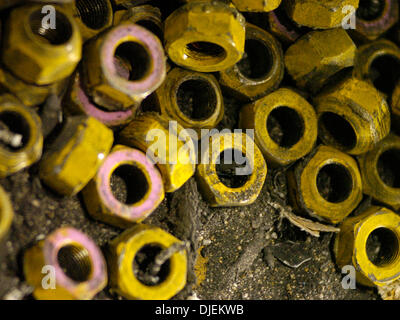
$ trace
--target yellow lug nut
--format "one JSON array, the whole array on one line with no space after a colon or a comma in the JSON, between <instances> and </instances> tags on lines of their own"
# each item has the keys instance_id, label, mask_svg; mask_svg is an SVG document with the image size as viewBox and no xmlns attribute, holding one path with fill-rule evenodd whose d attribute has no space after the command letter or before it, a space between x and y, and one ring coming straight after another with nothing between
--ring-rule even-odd
<instances>
[{"instance_id":1,"label":"yellow lug nut","mask_svg":"<svg viewBox=\"0 0 400 320\"><path fill-rule=\"evenodd\" d=\"M319 136L323 142L334 147L350 154L357 155L364 153L372 149L381 140L388 135L390 128L390 114L388 104L381 94L368 82L351 77L347 77L332 87L320 94L314 101L319 121Z\"/></svg>"},{"instance_id":2,"label":"yellow lug nut","mask_svg":"<svg viewBox=\"0 0 400 320\"><path fill-rule=\"evenodd\" d=\"M44 183L60 194L70 196L74 195L83 189L88 182L92 179L100 165L112 147L113 141L113 132L100 122L92 117L82 116L74 116L67 119L63 130L46 153L40 163L39 176Z\"/></svg>"},{"instance_id":3,"label":"yellow lug nut","mask_svg":"<svg viewBox=\"0 0 400 320\"><path fill-rule=\"evenodd\" d=\"M395 70L400 67L400 48L394 43L385 39L381 39L364 45L359 47L356 54L353 72L353 75L358 78L369 82L375 86L379 91L388 96L388 101L394 88L397 79L388 72L387 73L385 68L392 68ZM386 63L388 67L384 67Z\"/></svg>"},{"instance_id":4,"label":"yellow lug nut","mask_svg":"<svg viewBox=\"0 0 400 320\"><path fill-rule=\"evenodd\" d=\"M5 240L6 234L7 235L12 223L14 215L13 207L9 197L2 187L0 187L0 243L4 238Z\"/></svg>"},{"instance_id":5,"label":"yellow lug nut","mask_svg":"<svg viewBox=\"0 0 400 320\"><path fill-rule=\"evenodd\" d=\"M392 134L381 140L374 149L358 157L363 184L363 190L365 194L369 195L375 199L392 207L396 210L400 208L400 180L398 162L400 159L400 138Z\"/></svg>"},{"instance_id":6,"label":"yellow lug nut","mask_svg":"<svg viewBox=\"0 0 400 320\"><path fill-rule=\"evenodd\" d=\"M33 295L36 299L43 300L86 300L91 299L107 285L107 267L102 253L93 240L74 228L64 227L54 231L43 240L40 241L24 253L23 270L28 284L34 287Z\"/></svg>"},{"instance_id":7,"label":"yellow lug nut","mask_svg":"<svg viewBox=\"0 0 400 320\"><path fill-rule=\"evenodd\" d=\"M356 161L351 157L331 147L321 145L293 169L288 172L288 178L290 197L294 206L297 211L305 211L312 217L335 224L340 222L354 210L362 199L362 183L360 173Z\"/></svg>"},{"instance_id":8,"label":"yellow lug nut","mask_svg":"<svg viewBox=\"0 0 400 320\"><path fill-rule=\"evenodd\" d=\"M122 296L128 299L153 300L166 300L171 298L184 288L186 283L187 265L187 256L184 250L176 252L162 265L159 271L155 276L158 278L156 282L149 284L145 276L147 274L146 269L159 253L175 244L180 242L178 239L159 228L151 226L139 224L132 228L125 231L118 237L112 240L108 249L108 262L111 288Z\"/></svg>"},{"instance_id":9,"label":"yellow lug nut","mask_svg":"<svg viewBox=\"0 0 400 320\"><path fill-rule=\"evenodd\" d=\"M247 23L246 28L245 57L232 67L220 72L220 84L224 87L234 96L242 100L255 100L278 88L283 78L284 72L283 53L280 43L272 35L258 27L251 24Z\"/></svg>"},{"instance_id":10,"label":"yellow lug nut","mask_svg":"<svg viewBox=\"0 0 400 320\"><path fill-rule=\"evenodd\" d=\"M315 93L321 89L331 76L346 68L353 66L356 52L356 46L345 30L341 28L336 29L319 31L313 31L306 34L289 47L285 54L285 65L289 74L295 81L298 87L308 90Z\"/></svg>"},{"instance_id":11,"label":"yellow lug nut","mask_svg":"<svg viewBox=\"0 0 400 320\"><path fill-rule=\"evenodd\" d=\"M76 0L69 4L65 4L64 7L69 10L74 19L80 31L83 41L85 41L92 38L113 25L113 12L112 5L110 0Z\"/></svg>"},{"instance_id":12,"label":"yellow lug nut","mask_svg":"<svg viewBox=\"0 0 400 320\"><path fill-rule=\"evenodd\" d=\"M267 160L273 165L287 165L301 158L310 152L314 147L317 137L317 117L313 107L301 96L290 89L282 88L263 98L243 107L240 114L239 126L243 128L255 130L255 141Z\"/></svg>"},{"instance_id":13,"label":"yellow lug nut","mask_svg":"<svg viewBox=\"0 0 400 320\"><path fill-rule=\"evenodd\" d=\"M267 0L269 1L261 0L232 0L232 2L239 11L250 12L268 12L274 10L280 5L282 0Z\"/></svg>"},{"instance_id":14,"label":"yellow lug nut","mask_svg":"<svg viewBox=\"0 0 400 320\"><path fill-rule=\"evenodd\" d=\"M58 6L54 6L56 9L56 29L42 29L42 21L44 17L42 13L42 5L36 5L26 5L13 9L6 24L4 34L4 49L2 52L3 61L7 68L13 72L17 76L26 82L38 85L45 85L53 83L63 79L71 75L81 58L82 44L81 36L78 28L72 17L67 11Z\"/></svg>"},{"instance_id":15,"label":"yellow lug nut","mask_svg":"<svg viewBox=\"0 0 400 320\"><path fill-rule=\"evenodd\" d=\"M42 154L43 142L42 128L41 121L35 110L24 106L14 97L8 94L0 95L0 120L1 124L0 131L2 131L2 144L0 148L0 177L4 177L10 175L28 167L40 159Z\"/></svg>"},{"instance_id":16,"label":"yellow lug nut","mask_svg":"<svg viewBox=\"0 0 400 320\"><path fill-rule=\"evenodd\" d=\"M179 189L195 172L196 156L195 148L190 136L186 132L177 122L168 120L154 113L146 113L137 117L122 130L119 135L119 142L124 145L140 149L156 164L160 171L163 178L165 191L168 192L173 192Z\"/></svg>"},{"instance_id":17,"label":"yellow lug nut","mask_svg":"<svg viewBox=\"0 0 400 320\"><path fill-rule=\"evenodd\" d=\"M166 19L164 32L165 42L165 50L172 61L176 64L185 68L201 72L212 72L221 71L233 66L242 58L244 52L245 38L245 18L234 8L221 2L194 2L184 5L175 11Z\"/></svg>"},{"instance_id":18,"label":"yellow lug nut","mask_svg":"<svg viewBox=\"0 0 400 320\"><path fill-rule=\"evenodd\" d=\"M179 68L174 68L169 72L165 81L161 87L156 92L156 96L161 113L165 117L176 121L185 128L203 129L216 127L218 123L222 120L224 113L224 107L222 94L218 82L213 75L191 71Z\"/></svg>"},{"instance_id":19,"label":"yellow lug nut","mask_svg":"<svg viewBox=\"0 0 400 320\"><path fill-rule=\"evenodd\" d=\"M358 215L345 219L340 226L340 233L337 234L334 244L334 253L336 257L336 262L340 268L346 265L353 265L356 270L356 281L362 285L371 286L375 285L380 286L385 286L400 278L400 257L399 253L400 239L400 216L386 208L373 206ZM379 243L380 247L375 246Z\"/></svg>"},{"instance_id":20,"label":"yellow lug nut","mask_svg":"<svg viewBox=\"0 0 400 320\"><path fill-rule=\"evenodd\" d=\"M286 9L288 16L298 24L302 26L305 26L317 29L328 29L340 27L345 18L349 13L349 11L343 10L347 7L357 9L359 4L359 0L327 0L323 1L319 0L289 0L285 1Z\"/></svg>"},{"instance_id":21,"label":"yellow lug nut","mask_svg":"<svg viewBox=\"0 0 400 320\"><path fill-rule=\"evenodd\" d=\"M125 10L119 10L115 12L114 17L114 25L117 25L121 23L134 23L140 25L144 27L155 34L160 40L163 40L163 28L164 28L160 9L156 7L149 5L143 5L139 6L130 7Z\"/></svg>"},{"instance_id":22,"label":"yellow lug nut","mask_svg":"<svg viewBox=\"0 0 400 320\"><path fill-rule=\"evenodd\" d=\"M202 143L201 159L197 167L196 178L199 190L202 194L205 200L213 207L245 206L253 203L258 197L264 184L267 173L267 166L261 152L255 144L251 137L243 133L224 133L223 132L202 138L208 143Z\"/></svg>"},{"instance_id":23,"label":"yellow lug nut","mask_svg":"<svg viewBox=\"0 0 400 320\"><path fill-rule=\"evenodd\" d=\"M82 191L83 198L88 212L95 218L113 225L125 228L133 223L142 221L156 209L164 198L164 191L162 179L158 170L142 151L122 146L117 144L112 150L101 165L95 176ZM114 194L112 185L113 177L115 181L119 181L125 185L126 191L119 195Z\"/></svg>"}]
</instances>

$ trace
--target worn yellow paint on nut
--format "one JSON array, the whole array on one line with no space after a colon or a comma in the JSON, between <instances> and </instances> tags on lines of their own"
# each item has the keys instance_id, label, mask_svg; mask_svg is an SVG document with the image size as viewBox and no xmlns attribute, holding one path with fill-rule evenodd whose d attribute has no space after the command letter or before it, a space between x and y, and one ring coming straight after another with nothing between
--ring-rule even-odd
<instances>
[{"instance_id":1,"label":"worn yellow paint on nut","mask_svg":"<svg viewBox=\"0 0 400 320\"><path fill-rule=\"evenodd\" d=\"M356 46L345 30L341 28L336 29L319 31L313 31L308 33L296 41L293 45L289 47L285 54L285 65L290 76L295 80L298 87L309 90L316 93L326 83L329 78L341 70L345 68L353 66L356 52Z\"/></svg>"},{"instance_id":2,"label":"worn yellow paint on nut","mask_svg":"<svg viewBox=\"0 0 400 320\"><path fill-rule=\"evenodd\" d=\"M340 233L337 234L334 245L334 253L336 257L336 262L340 268L346 265L353 265L356 269L356 279L358 283L368 286L384 286L400 278L400 255L398 254L400 237L400 216L387 208L372 206L356 216L347 218L340 226ZM396 243L387 244L392 247L394 254L392 257L385 257L390 259L382 264L376 265L370 260L367 254L367 242L368 238L373 231L380 228L383 228L391 231L394 235Z\"/></svg>"},{"instance_id":3,"label":"worn yellow paint on nut","mask_svg":"<svg viewBox=\"0 0 400 320\"><path fill-rule=\"evenodd\" d=\"M390 114L388 104L382 95L368 82L352 77L347 77L341 81L337 82L334 86L323 92L314 100L319 121L319 137L327 144L353 155L358 155L366 152L374 148L377 143L387 136L390 130ZM351 136L338 138L338 136L343 134L343 129L338 130L337 118L332 122L330 127L323 121L328 115L331 119L332 114L337 116L347 123L348 129L352 131Z\"/></svg>"},{"instance_id":4,"label":"worn yellow paint on nut","mask_svg":"<svg viewBox=\"0 0 400 320\"><path fill-rule=\"evenodd\" d=\"M4 143L0 147L0 177L6 177L32 165L39 160L42 154L43 144L42 126L41 121L35 110L22 105L19 100L9 94L0 95L0 119L11 131L22 135L22 146L19 148L8 148ZM17 129L19 123L21 127ZM12 131L16 129L19 131Z\"/></svg>"},{"instance_id":5,"label":"worn yellow paint on nut","mask_svg":"<svg viewBox=\"0 0 400 320\"><path fill-rule=\"evenodd\" d=\"M342 10L347 6L351 6L355 9L357 9L359 4L359 0L323 0L325 1L317 0L286 0L285 3L287 12L290 18L300 25L318 29L328 29L340 27L344 19L350 12Z\"/></svg>"},{"instance_id":6,"label":"worn yellow paint on nut","mask_svg":"<svg viewBox=\"0 0 400 320\"><path fill-rule=\"evenodd\" d=\"M273 165L287 165L301 158L310 152L314 147L317 137L317 117L313 107L302 96L290 89L282 88L263 98L243 107L240 113L239 125L241 128L254 129L255 141L267 160ZM300 139L293 145L289 147L282 146L272 139L267 127L267 122L272 112L283 106L287 107L296 112L302 121L303 129ZM293 127L288 130L302 130L299 128Z\"/></svg>"},{"instance_id":7,"label":"worn yellow paint on nut","mask_svg":"<svg viewBox=\"0 0 400 320\"><path fill-rule=\"evenodd\" d=\"M168 55L173 62L178 65L195 71L206 72L214 72L223 70L231 67L241 59L244 53L245 37L245 18L235 9L226 4L219 2L193 2L185 5L173 12L165 21L165 49Z\"/></svg>"},{"instance_id":8,"label":"worn yellow paint on nut","mask_svg":"<svg viewBox=\"0 0 400 320\"><path fill-rule=\"evenodd\" d=\"M40 30L33 30L30 26L35 25L39 26L44 16L41 12L43 6L38 4L36 5L26 5L18 7L12 10L5 26L4 39L4 46L5 50L1 51L4 64L17 76L27 82L39 85L45 85L53 83L63 79L71 75L81 58L82 46L82 40L78 27L69 13L64 9L55 5L57 14L56 18L57 24L57 28L39 35Z\"/></svg>"},{"instance_id":9,"label":"worn yellow paint on nut","mask_svg":"<svg viewBox=\"0 0 400 320\"><path fill-rule=\"evenodd\" d=\"M336 224L340 222L354 210L362 199L362 183L360 173L356 161L348 155L328 146L320 145L316 150L297 165L294 169L288 172L288 180L291 200L296 210L306 212L310 215L320 220ZM344 198L334 202L329 201L322 196L319 190L317 181L318 175L322 169L329 165L336 165L341 167L347 172L346 177L349 179L348 192ZM336 186L337 189L343 189L343 186ZM331 190L334 192L340 192L343 190Z\"/></svg>"},{"instance_id":10,"label":"worn yellow paint on nut","mask_svg":"<svg viewBox=\"0 0 400 320\"><path fill-rule=\"evenodd\" d=\"M70 196L74 195L83 189L84 186L92 179L100 165L111 149L113 142L113 132L100 122L92 117L82 116L75 116L67 118L64 129L45 154L40 164L39 176L44 183L60 194Z\"/></svg>"},{"instance_id":11,"label":"worn yellow paint on nut","mask_svg":"<svg viewBox=\"0 0 400 320\"><path fill-rule=\"evenodd\" d=\"M182 126L176 122L170 121L154 113L146 113L140 115L127 125L119 134L119 142L125 145L138 148L153 158L154 161L161 173L164 183L165 192L173 192L177 190L194 174L196 166L196 161L195 148L193 142Z\"/></svg>"},{"instance_id":12,"label":"worn yellow paint on nut","mask_svg":"<svg viewBox=\"0 0 400 320\"><path fill-rule=\"evenodd\" d=\"M5 238L11 226L13 220L14 214L13 207L9 197L2 187L0 187L0 242Z\"/></svg>"},{"instance_id":13,"label":"worn yellow paint on nut","mask_svg":"<svg viewBox=\"0 0 400 320\"><path fill-rule=\"evenodd\" d=\"M267 172L267 166L261 152L250 137L243 133L220 133L205 137L202 139L210 139L206 149L201 151L201 158L196 173L196 178L199 190L202 194L205 200L213 207L221 207L242 206L251 204L258 198L266 178ZM217 170L218 159L221 153L230 149L239 151L246 157L248 167L251 168L251 172L246 182L239 187L230 187L224 184L218 175ZM235 175L238 173L234 171L230 174ZM232 154L232 161L235 159Z\"/></svg>"},{"instance_id":14,"label":"worn yellow paint on nut","mask_svg":"<svg viewBox=\"0 0 400 320\"><path fill-rule=\"evenodd\" d=\"M239 11L252 12L268 12L274 10L280 5L282 0L232 0L232 2Z\"/></svg>"},{"instance_id":15,"label":"worn yellow paint on nut","mask_svg":"<svg viewBox=\"0 0 400 320\"><path fill-rule=\"evenodd\" d=\"M166 300L171 298L184 288L186 283L187 265L187 258L186 251L175 252L169 260L169 272L165 279L160 283L153 286L146 285L137 278L135 274L135 269L134 260L137 253L146 246L151 245L155 245L163 249L168 248L175 243L180 242L177 238L159 228L147 225L139 224L134 227L124 232L119 236L111 241L108 252L108 263L110 275L110 286L119 294L128 299L153 300Z\"/></svg>"}]
</instances>

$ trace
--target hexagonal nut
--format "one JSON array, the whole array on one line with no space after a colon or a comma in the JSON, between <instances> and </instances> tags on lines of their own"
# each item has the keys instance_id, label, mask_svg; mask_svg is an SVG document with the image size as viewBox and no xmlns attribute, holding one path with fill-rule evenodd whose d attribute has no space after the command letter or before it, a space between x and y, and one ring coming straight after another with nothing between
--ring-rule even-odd
<instances>
[{"instance_id":1,"label":"hexagonal nut","mask_svg":"<svg viewBox=\"0 0 400 320\"><path fill-rule=\"evenodd\" d=\"M276 9L280 5L282 0L267 0L269 1L261 0L232 0L232 2L239 11L250 12L268 12Z\"/></svg>"},{"instance_id":2,"label":"hexagonal nut","mask_svg":"<svg viewBox=\"0 0 400 320\"><path fill-rule=\"evenodd\" d=\"M323 1L317 0L289 0L285 2L287 12L290 18L300 25L318 29L329 29L341 26L343 20L348 15L347 11L343 10L345 7L350 6L357 10L359 4L359 0L327 0Z\"/></svg>"},{"instance_id":3,"label":"hexagonal nut","mask_svg":"<svg viewBox=\"0 0 400 320\"><path fill-rule=\"evenodd\" d=\"M211 74L196 72L176 67L169 72L165 81L156 92L153 101L163 117L176 121L185 128L191 128L199 131L202 129L210 129L215 128L222 119L224 115L224 106L222 93L217 79Z\"/></svg>"},{"instance_id":4,"label":"hexagonal nut","mask_svg":"<svg viewBox=\"0 0 400 320\"><path fill-rule=\"evenodd\" d=\"M12 10L5 26L4 39L4 49L2 55L3 61L9 70L26 82L38 85L47 85L61 80L71 75L81 58L82 42L79 30L73 19L67 11L58 6L56 8L56 17L57 29L48 28L44 33L41 24L43 17L41 5L25 5Z\"/></svg>"},{"instance_id":5,"label":"hexagonal nut","mask_svg":"<svg viewBox=\"0 0 400 320\"><path fill-rule=\"evenodd\" d=\"M360 1L360 5L356 13L357 17L356 22L356 28L351 31L355 38L357 38L362 41L368 41L375 40L378 38L391 28L398 22L399 16L399 2L396 0L382 0L376 2Z\"/></svg>"},{"instance_id":6,"label":"hexagonal nut","mask_svg":"<svg viewBox=\"0 0 400 320\"><path fill-rule=\"evenodd\" d=\"M107 267L102 253L93 240L88 237L83 233L73 228L65 227L54 231L43 240L40 241L32 247L25 251L23 263L23 269L26 280L34 289L33 295L36 299L45 300L86 300L91 299L107 285ZM52 287L53 282L48 281L44 281L46 275L54 275L53 279L55 287Z\"/></svg>"},{"instance_id":7,"label":"hexagonal nut","mask_svg":"<svg viewBox=\"0 0 400 320\"><path fill-rule=\"evenodd\" d=\"M278 88L283 78L284 74L283 52L280 43L270 34L257 26L247 23L246 26L246 37L244 58L232 67L220 72L220 83L230 93L234 96L244 101L255 100Z\"/></svg>"},{"instance_id":8,"label":"hexagonal nut","mask_svg":"<svg viewBox=\"0 0 400 320\"><path fill-rule=\"evenodd\" d=\"M30 107L36 107L44 103L48 96L51 94L59 95L66 85L66 80L59 81L50 85L42 86L33 85L25 82L15 76L7 70L3 68L0 68L0 88L7 92L11 93L21 101L25 106Z\"/></svg>"},{"instance_id":9,"label":"hexagonal nut","mask_svg":"<svg viewBox=\"0 0 400 320\"><path fill-rule=\"evenodd\" d=\"M234 8L221 2L191 2L181 7L175 11L166 19L164 32L165 44L165 49L169 57L175 64L191 70L203 72L212 72L221 71L233 66L242 58L244 52L245 36L245 18Z\"/></svg>"},{"instance_id":10,"label":"hexagonal nut","mask_svg":"<svg viewBox=\"0 0 400 320\"><path fill-rule=\"evenodd\" d=\"M240 113L239 122L239 127L247 129L254 129L255 142L270 165L275 166L283 166L291 164L311 152L315 145L317 138L317 116L312 105L298 93L290 89L284 88L280 88L261 99L243 107Z\"/></svg>"},{"instance_id":11,"label":"hexagonal nut","mask_svg":"<svg viewBox=\"0 0 400 320\"><path fill-rule=\"evenodd\" d=\"M267 166L262 154L250 136L243 133L224 133L223 132L202 137L207 143L202 142L201 158L197 167L196 178L199 190L211 207L221 207L242 206L251 204L258 198L266 178L267 172Z\"/></svg>"},{"instance_id":12,"label":"hexagonal nut","mask_svg":"<svg viewBox=\"0 0 400 320\"><path fill-rule=\"evenodd\" d=\"M80 31L83 41L86 41L92 38L98 34L109 28L113 25L113 13L112 4L110 0L85 0L83 1L74 1L70 4L63 5L63 7L67 9L73 17Z\"/></svg>"},{"instance_id":13,"label":"hexagonal nut","mask_svg":"<svg viewBox=\"0 0 400 320\"><path fill-rule=\"evenodd\" d=\"M380 202L388 205L397 210L400 208L400 192L398 164L398 160L400 160L400 138L393 134L391 134L377 144L377 146L372 150L358 157L358 161L360 166L360 170L362 177L364 193L370 196Z\"/></svg>"},{"instance_id":14,"label":"hexagonal nut","mask_svg":"<svg viewBox=\"0 0 400 320\"><path fill-rule=\"evenodd\" d=\"M138 150L126 147L121 145L116 145L101 165L95 176L82 191L83 199L90 215L96 219L120 227L125 228L143 220L147 217L157 208L164 198L164 191L162 178L158 170L145 154ZM111 182L113 176L118 178L121 184L126 185L126 193L117 194L113 192L113 188Z\"/></svg>"},{"instance_id":15,"label":"hexagonal nut","mask_svg":"<svg viewBox=\"0 0 400 320\"><path fill-rule=\"evenodd\" d=\"M0 189L0 243L5 239L7 235L12 224L13 219L14 215L13 207L10 199L9 196L1 186Z\"/></svg>"},{"instance_id":16,"label":"hexagonal nut","mask_svg":"<svg viewBox=\"0 0 400 320\"><path fill-rule=\"evenodd\" d=\"M318 147L292 170L287 173L289 186L289 194L296 211L308 213L312 217L335 224L340 222L350 214L355 209L362 199L362 183L360 173L356 161L350 156L331 147L321 145Z\"/></svg>"},{"instance_id":17,"label":"hexagonal nut","mask_svg":"<svg viewBox=\"0 0 400 320\"><path fill-rule=\"evenodd\" d=\"M86 185L95 175L100 165L111 149L113 142L113 132L95 118L83 116L68 117L61 133L50 147L41 160L39 171L39 176L44 183L60 194L70 196L74 195L83 189Z\"/></svg>"},{"instance_id":18,"label":"hexagonal nut","mask_svg":"<svg viewBox=\"0 0 400 320\"><path fill-rule=\"evenodd\" d=\"M355 155L361 154L373 149L376 144L388 135L391 123L389 107L386 101L379 91L374 88L369 82L348 76L320 94L314 101L319 121L319 136L323 142L345 152Z\"/></svg>"},{"instance_id":19,"label":"hexagonal nut","mask_svg":"<svg viewBox=\"0 0 400 320\"><path fill-rule=\"evenodd\" d=\"M3 124L1 130L2 134L0 150L0 177L6 177L32 165L39 160L42 154L43 145L42 122L34 109L25 106L17 99L9 94L4 94L0 96L0 122Z\"/></svg>"},{"instance_id":20,"label":"hexagonal nut","mask_svg":"<svg viewBox=\"0 0 400 320\"><path fill-rule=\"evenodd\" d=\"M298 87L308 90L314 93L320 90L329 79L343 69L353 66L357 47L344 29L339 28L337 29L310 32L296 41L293 45L288 48L285 54L285 64L288 72L295 81Z\"/></svg>"},{"instance_id":21,"label":"hexagonal nut","mask_svg":"<svg viewBox=\"0 0 400 320\"><path fill-rule=\"evenodd\" d=\"M119 111L138 107L142 100L158 88L164 80L166 75L166 68L164 51L159 39L151 32L141 26L129 23L125 23L108 30L87 43L82 64L83 69L82 77L86 91L95 103L109 110Z\"/></svg>"},{"instance_id":22,"label":"hexagonal nut","mask_svg":"<svg viewBox=\"0 0 400 320\"><path fill-rule=\"evenodd\" d=\"M351 265L355 267L356 271L356 281L360 284L367 286L386 286L400 278L400 257L399 253L400 239L400 216L388 209L383 207L372 206L355 216L347 218L340 226L340 231L336 236L333 250L336 257L336 262L340 268L346 265Z\"/></svg>"},{"instance_id":23,"label":"hexagonal nut","mask_svg":"<svg viewBox=\"0 0 400 320\"><path fill-rule=\"evenodd\" d=\"M173 192L179 189L194 173L196 169L196 154L194 145L191 137L183 127L175 121L170 121L155 113L148 112L138 116L123 129L119 134L119 142L124 145L139 149L145 153L159 169L163 178L164 184L164 188L166 192Z\"/></svg>"},{"instance_id":24,"label":"hexagonal nut","mask_svg":"<svg viewBox=\"0 0 400 320\"><path fill-rule=\"evenodd\" d=\"M110 275L110 285L112 289L122 296L128 299L155 300L166 300L171 298L184 288L186 283L187 265L187 255L185 250L174 250L172 255L160 266L158 272L154 275L149 275L148 269L161 252L167 249L178 246L182 244L177 238L157 227L140 224L138 224L111 241L108 248L108 263Z\"/></svg>"}]
</instances>

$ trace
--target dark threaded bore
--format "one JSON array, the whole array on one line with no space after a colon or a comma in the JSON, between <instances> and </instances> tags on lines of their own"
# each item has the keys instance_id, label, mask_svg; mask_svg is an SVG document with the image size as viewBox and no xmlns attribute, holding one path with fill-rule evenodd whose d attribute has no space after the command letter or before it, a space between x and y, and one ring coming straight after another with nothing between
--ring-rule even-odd
<instances>
[{"instance_id":1,"label":"dark threaded bore","mask_svg":"<svg viewBox=\"0 0 400 320\"><path fill-rule=\"evenodd\" d=\"M280 146L284 148L290 148L296 144L302 137L304 133L304 120L297 111L291 108L285 106L281 106L276 108L272 110L267 119L266 125L268 133L272 140Z\"/></svg>"},{"instance_id":2,"label":"dark threaded bore","mask_svg":"<svg viewBox=\"0 0 400 320\"><path fill-rule=\"evenodd\" d=\"M33 33L37 36L43 41L49 44L54 45L61 45L68 42L72 36L73 32L72 26L69 20L62 12L56 11L56 29L48 28L46 29L43 24L43 15L40 9L32 13L29 20L30 26Z\"/></svg>"},{"instance_id":3,"label":"dark threaded bore","mask_svg":"<svg viewBox=\"0 0 400 320\"><path fill-rule=\"evenodd\" d=\"M245 43L245 51L244 56L237 64L238 69L243 76L249 79L256 80L265 78L269 73L273 65L273 59L270 48L263 42L255 39L248 39Z\"/></svg>"},{"instance_id":4,"label":"dark threaded bore","mask_svg":"<svg viewBox=\"0 0 400 320\"><path fill-rule=\"evenodd\" d=\"M340 164L328 164L320 169L317 176L317 185L318 191L323 198L327 201L333 203L339 203L344 201L348 198L351 193L353 187L353 183L351 175L346 167Z\"/></svg>"},{"instance_id":5,"label":"dark threaded bore","mask_svg":"<svg viewBox=\"0 0 400 320\"><path fill-rule=\"evenodd\" d=\"M76 8L78 12L79 17L86 26L91 29L96 30L103 28L107 23L109 19L110 14L110 8L108 4L108 0L76 0Z\"/></svg>"},{"instance_id":6,"label":"dark threaded bore","mask_svg":"<svg viewBox=\"0 0 400 320\"><path fill-rule=\"evenodd\" d=\"M375 87L380 91L390 96L392 94L396 84L400 78L400 59L388 54L385 54L375 58L371 64L369 71L369 77L372 81Z\"/></svg>"},{"instance_id":7,"label":"dark threaded bore","mask_svg":"<svg viewBox=\"0 0 400 320\"><path fill-rule=\"evenodd\" d=\"M189 118L195 120L203 120L207 119L212 116L215 110L217 103L217 96L214 88L208 81L204 79L199 78L197 79L193 79L187 80L181 83L178 88L176 94L177 103L181 111Z\"/></svg>"},{"instance_id":8,"label":"dark threaded bore","mask_svg":"<svg viewBox=\"0 0 400 320\"><path fill-rule=\"evenodd\" d=\"M15 152L25 147L29 141L31 133L29 125L25 118L20 114L16 112L12 111L5 111L0 113L0 130L6 130L12 134L18 134L22 136L21 144L17 147L13 147L11 143L5 143L3 139L0 139L0 143L2 148L4 148L9 151L13 151Z\"/></svg>"},{"instance_id":9,"label":"dark threaded bore","mask_svg":"<svg viewBox=\"0 0 400 320\"><path fill-rule=\"evenodd\" d=\"M149 185L146 177L142 170L133 165L125 164L120 166L113 172L111 176L110 183L111 189L115 198L122 203L129 205L135 204L144 198L147 193L149 189Z\"/></svg>"},{"instance_id":10,"label":"dark threaded bore","mask_svg":"<svg viewBox=\"0 0 400 320\"><path fill-rule=\"evenodd\" d=\"M137 253L134 258L132 265L133 271L135 276L139 281L148 286L152 286L160 284L166 280L170 272L170 259L167 260L161 267L159 272L155 275L150 275L150 270L154 262L156 257L163 249L160 245L154 244L148 244L141 248ZM153 276L158 278L158 281L154 282L150 281L148 276Z\"/></svg>"},{"instance_id":11,"label":"dark threaded bore","mask_svg":"<svg viewBox=\"0 0 400 320\"><path fill-rule=\"evenodd\" d=\"M321 115L319 122L319 129L321 134L328 143L342 148L346 150L350 150L356 145L357 139L356 133L350 123L343 117L335 113L331 112L326 112Z\"/></svg>"},{"instance_id":12,"label":"dark threaded bore","mask_svg":"<svg viewBox=\"0 0 400 320\"><path fill-rule=\"evenodd\" d=\"M397 258L399 253L399 241L396 235L392 230L382 227L381 228L375 229L369 236L366 243L366 250L368 258L373 264L379 267L387 266L394 262Z\"/></svg>"},{"instance_id":13,"label":"dark threaded bore","mask_svg":"<svg viewBox=\"0 0 400 320\"><path fill-rule=\"evenodd\" d=\"M129 41L131 42L125 42L119 45L115 51L114 58L115 65L118 75L123 78L130 81L138 81L146 77L150 67L151 63L151 58L147 50L139 43ZM127 70L122 70L125 68Z\"/></svg>"},{"instance_id":14,"label":"dark threaded bore","mask_svg":"<svg viewBox=\"0 0 400 320\"><path fill-rule=\"evenodd\" d=\"M225 58L226 54L225 49L220 46L211 42L199 41L200 42L195 42L189 43L186 47L185 54L190 57L194 59L218 59L222 60Z\"/></svg>"},{"instance_id":15,"label":"dark threaded bore","mask_svg":"<svg viewBox=\"0 0 400 320\"><path fill-rule=\"evenodd\" d=\"M62 247L58 252L57 258L59 264L63 271L68 277L74 281L79 282L84 282L88 280L92 272L92 263L88 251L83 247L77 244L72 244Z\"/></svg>"},{"instance_id":16,"label":"dark threaded bore","mask_svg":"<svg viewBox=\"0 0 400 320\"><path fill-rule=\"evenodd\" d=\"M382 153L379 157L377 164L377 168L379 175L380 179L388 186L392 188L400 188L400 149L391 149Z\"/></svg>"},{"instance_id":17,"label":"dark threaded bore","mask_svg":"<svg viewBox=\"0 0 400 320\"><path fill-rule=\"evenodd\" d=\"M246 167L247 159L244 154L240 150L232 149L225 149L219 156L219 162L216 166L216 172L221 182L226 186L230 188L239 188L245 185L250 178L252 174L246 175L236 175L236 169Z\"/></svg>"},{"instance_id":18,"label":"dark threaded bore","mask_svg":"<svg viewBox=\"0 0 400 320\"><path fill-rule=\"evenodd\" d=\"M357 18L364 20L369 21L375 20L381 17L385 7L385 4L386 0L360 0L358 9L356 10L356 14Z\"/></svg>"}]
</instances>

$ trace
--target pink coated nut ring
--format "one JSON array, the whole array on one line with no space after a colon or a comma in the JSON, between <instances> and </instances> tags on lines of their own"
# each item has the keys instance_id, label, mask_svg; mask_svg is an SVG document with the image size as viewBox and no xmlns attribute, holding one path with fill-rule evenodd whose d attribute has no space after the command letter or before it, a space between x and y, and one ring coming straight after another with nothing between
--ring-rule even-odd
<instances>
[{"instance_id":1,"label":"pink coated nut ring","mask_svg":"<svg viewBox=\"0 0 400 320\"><path fill-rule=\"evenodd\" d=\"M109 110L121 110L139 106L141 101L157 89L165 79L166 73L166 60L163 48L159 39L152 33L143 27L133 24L122 24L102 34L88 44L83 61L83 78L87 93L91 96L95 103Z\"/></svg>"},{"instance_id":2,"label":"pink coated nut ring","mask_svg":"<svg viewBox=\"0 0 400 320\"><path fill-rule=\"evenodd\" d=\"M81 80L80 72L77 72L69 93L66 99L67 112L71 114L78 114L83 113L87 115L95 118L101 122L105 125L109 127L115 127L123 125L127 123L134 118L135 114L134 110L130 109L118 111L109 111L105 109L98 106L90 100L89 96L85 92Z\"/></svg>"},{"instance_id":3,"label":"pink coated nut ring","mask_svg":"<svg viewBox=\"0 0 400 320\"><path fill-rule=\"evenodd\" d=\"M28 283L34 287L33 295L36 299L45 300L86 300L91 299L107 285L107 268L105 260L102 253L95 243L88 236L76 229L68 227L64 227L56 230L25 252L23 264L24 273ZM51 288L52 284L52 280L43 278L47 275L54 277L55 287Z\"/></svg>"},{"instance_id":4,"label":"pink coated nut ring","mask_svg":"<svg viewBox=\"0 0 400 320\"><path fill-rule=\"evenodd\" d=\"M118 144L106 158L95 176L82 192L85 204L90 215L99 220L113 225L119 227L125 228L131 226L133 223L141 221L151 214L159 205L164 198L164 190L162 178L158 170L142 151L126 147ZM111 184L113 174L118 174L116 170L121 170L118 175L125 180L127 188L126 197L122 201L114 195Z\"/></svg>"}]
</instances>

